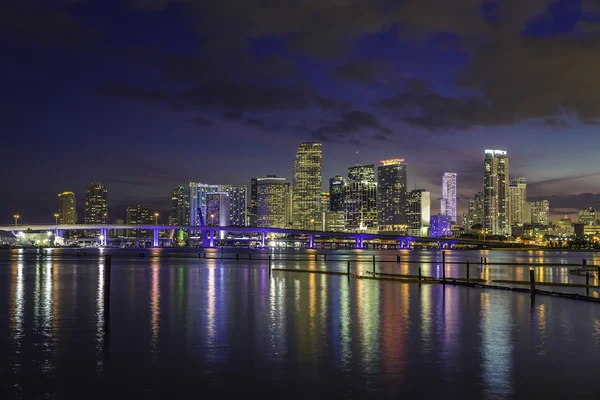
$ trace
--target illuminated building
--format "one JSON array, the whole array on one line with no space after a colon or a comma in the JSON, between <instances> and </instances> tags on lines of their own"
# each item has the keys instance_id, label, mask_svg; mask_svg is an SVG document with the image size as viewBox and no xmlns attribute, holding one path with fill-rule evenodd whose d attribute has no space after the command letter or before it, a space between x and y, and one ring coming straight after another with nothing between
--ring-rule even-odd
<instances>
[{"instance_id":1,"label":"illuminated building","mask_svg":"<svg viewBox=\"0 0 600 400\"><path fill-rule=\"evenodd\" d=\"M154 220L153 215L148 206L141 204L137 204L139 205L127 207L127 224L132 225L154 225ZM147 230L139 229L129 229L128 232L128 237L138 237L147 238L152 236L152 232Z\"/></svg>"},{"instance_id":2,"label":"illuminated building","mask_svg":"<svg viewBox=\"0 0 600 400\"><path fill-rule=\"evenodd\" d=\"M407 226L409 235L416 236L428 237L431 213L430 212L430 192L420 189L415 189L408 193L407 198ZM450 218L452 217L448 216L446 217Z\"/></svg>"},{"instance_id":3,"label":"illuminated building","mask_svg":"<svg viewBox=\"0 0 600 400\"><path fill-rule=\"evenodd\" d=\"M329 194L330 196L329 211L337 212L344 211L344 200L343 196L344 190L345 178L339 175L334 176L336 177L330 178L329 183Z\"/></svg>"},{"instance_id":4,"label":"illuminated building","mask_svg":"<svg viewBox=\"0 0 600 400\"><path fill-rule=\"evenodd\" d=\"M85 203L85 224L98 225L107 224L108 209L107 196L107 189L100 182L93 182L86 188Z\"/></svg>"},{"instance_id":5,"label":"illuminated building","mask_svg":"<svg viewBox=\"0 0 600 400\"><path fill-rule=\"evenodd\" d=\"M451 226L451 222L450 217L446 216L439 215L435 215L430 217L430 237L434 238L439 237L448 237L452 235Z\"/></svg>"},{"instance_id":6,"label":"illuminated building","mask_svg":"<svg viewBox=\"0 0 600 400\"><path fill-rule=\"evenodd\" d=\"M215 192L207 194L206 225L207 226L227 226L230 222L230 195L226 192Z\"/></svg>"},{"instance_id":7,"label":"illuminated building","mask_svg":"<svg viewBox=\"0 0 600 400\"><path fill-rule=\"evenodd\" d=\"M214 185L201 183L189 182L190 208L189 226L206 226L207 199L208 193L212 193L219 192L219 185Z\"/></svg>"},{"instance_id":8,"label":"illuminated building","mask_svg":"<svg viewBox=\"0 0 600 400\"><path fill-rule=\"evenodd\" d=\"M344 199L345 223L347 229L356 230L374 230L378 227L377 220L377 184L374 180L374 165L350 167L348 175L349 179L344 186L344 191L343 195ZM354 181L352 177L360 179Z\"/></svg>"},{"instance_id":9,"label":"illuminated building","mask_svg":"<svg viewBox=\"0 0 600 400\"><path fill-rule=\"evenodd\" d=\"M342 211L328 211L324 213L324 231L333 232L341 232L345 230L345 213Z\"/></svg>"},{"instance_id":10,"label":"illuminated building","mask_svg":"<svg viewBox=\"0 0 600 400\"><path fill-rule=\"evenodd\" d=\"M483 225L483 192L476 192L474 198L474 199L468 202L468 208L467 212L466 219L463 223L463 227L466 229L470 229L476 225Z\"/></svg>"},{"instance_id":11,"label":"illuminated building","mask_svg":"<svg viewBox=\"0 0 600 400\"><path fill-rule=\"evenodd\" d=\"M519 179L510 181L508 189L508 216L511 226L519 226L529 222L526 217L526 209L525 204L527 200L526 190L527 186L526 178L517 178Z\"/></svg>"},{"instance_id":12,"label":"illuminated building","mask_svg":"<svg viewBox=\"0 0 600 400\"><path fill-rule=\"evenodd\" d=\"M257 178L257 227L280 228L287 228L290 221L289 215L290 205L290 185L285 178L280 178L274 175L269 175L265 178Z\"/></svg>"},{"instance_id":13,"label":"illuminated building","mask_svg":"<svg viewBox=\"0 0 600 400\"><path fill-rule=\"evenodd\" d=\"M510 222L507 217L508 209L508 187L509 165L506 151L500 150L485 150L485 159L484 166L485 168L484 181L483 229L489 234L502 235L510 235Z\"/></svg>"},{"instance_id":14,"label":"illuminated building","mask_svg":"<svg viewBox=\"0 0 600 400\"><path fill-rule=\"evenodd\" d=\"M589 208L578 210L578 222L579 224L588 225L596 225L596 212L594 208L590 207Z\"/></svg>"},{"instance_id":15,"label":"illuminated building","mask_svg":"<svg viewBox=\"0 0 600 400\"><path fill-rule=\"evenodd\" d=\"M378 225L380 230L404 230L407 224L406 212L407 200L407 165L403 159L390 159L381 161L382 165L378 166L378 183L377 214Z\"/></svg>"},{"instance_id":16,"label":"illuminated building","mask_svg":"<svg viewBox=\"0 0 600 400\"><path fill-rule=\"evenodd\" d=\"M67 224L77 224L76 199L74 192L64 192L58 195L59 201L58 223L62 225Z\"/></svg>"},{"instance_id":17,"label":"illuminated building","mask_svg":"<svg viewBox=\"0 0 600 400\"><path fill-rule=\"evenodd\" d=\"M549 204L548 200L543 200L541 201L529 202L529 206L531 211L531 225L549 226L550 217Z\"/></svg>"},{"instance_id":18,"label":"illuminated building","mask_svg":"<svg viewBox=\"0 0 600 400\"><path fill-rule=\"evenodd\" d=\"M311 226L321 226L321 211L320 204L322 185L322 144L314 142L301 143L295 157L293 176L293 209L292 213L293 221L293 227L297 229L310 229Z\"/></svg>"},{"instance_id":19,"label":"illuminated building","mask_svg":"<svg viewBox=\"0 0 600 400\"><path fill-rule=\"evenodd\" d=\"M228 193L230 205L230 217L228 223L225 225L234 226L246 226L247 204L247 186L220 185L219 190L221 192Z\"/></svg>"},{"instance_id":20,"label":"illuminated building","mask_svg":"<svg viewBox=\"0 0 600 400\"><path fill-rule=\"evenodd\" d=\"M181 185L176 188L172 191L171 208L171 213L169 223L170 225L179 226L190 225L190 204L189 187Z\"/></svg>"},{"instance_id":21,"label":"illuminated building","mask_svg":"<svg viewBox=\"0 0 600 400\"><path fill-rule=\"evenodd\" d=\"M565 216L565 217L558 221L555 226L554 233L559 236L567 237L568 236L572 236L574 233L574 227L571 219L567 216Z\"/></svg>"},{"instance_id":22,"label":"illuminated building","mask_svg":"<svg viewBox=\"0 0 600 400\"><path fill-rule=\"evenodd\" d=\"M248 225L252 227L258 226L257 225L257 178L251 178L250 197L250 202L248 216Z\"/></svg>"},{"instance_id":23,"label":"illuminated building","mask_svg":"<svg viewBox=\"0 0 600 400\"><path fill-rule=\"evenodd\" d=\"M124 237L125 235L125 230L123 229L114 229L112 233L114 237ZM125 223L126 222L122 219L117 219L115 222L116 225L124 225Z\"/></svg>"},{"instance_id":24,"label":"illuminated building","mask_svg":"<svg viewBox=\"0 0 600 400\"><path fill-rule=\"evenodd\" d=\"M445 215L450 217L453 224L457 222L457 174L452 172L446 172L443 177L442 188L441 211L441 215Z\"/></svg>"}]
</instances>

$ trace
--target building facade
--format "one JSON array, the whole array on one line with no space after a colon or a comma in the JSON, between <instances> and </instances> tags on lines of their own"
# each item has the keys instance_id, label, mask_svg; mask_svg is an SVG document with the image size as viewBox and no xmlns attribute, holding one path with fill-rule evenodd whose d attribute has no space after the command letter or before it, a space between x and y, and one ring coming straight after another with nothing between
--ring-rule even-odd
<instances>
[{"instance_id":1,"label":"building facade","mask_svg":"<svg viewBox=\"0 0 600 400\"><path fill-rule=\"evenodd\" d=\"M466 229L470 229L474 226L479 225L483 225L483 192L477 192L474 196L473 200L468 202L468 208L467 212L466 221L463 221L463 225Z\"/></svg>"},{"instance_id":2,"label":"building facade","mask_svg":"<svg viewBox=\"0 0 600 400\"><path fill-rule=\"evenodd\" d=\"M248 226L254 227L257 226L257 201L258 197L257 192L257 178L252 178L250 188L250 203L248 209Z\"/></svg>"},{"instance_id":3,"label":"building facade","mask_svg":"<svg viewBox=\"0 0 600 400\"><path fill-rule=\"evenodd\" d=\"M324 231L331 232L343 232L345 229L345 213L342 211L326 211L324 217Z\"/></svg>"},{"instance_id":4,"label":"building facade","mask_svg":"<svg viewBox=\"0 0 600 400\"><path fill-rule=\"evenodd\" d=\"M58 195L59 201L58 223L62 225L69 224L76 224L78 219L77 217L76 204L76 198L74 192L64 192Z\"/></svg>"},{"instance_id":5,"label":"building facade","mask_svg":"<svg viewBox=\"0 0 600 400\"><path fill-rule=\"evenodd\" d=\"M590 207L589 208L578 210L578 222L579 224L588 225L596 225L596 212L594 208Z\"/></svg>"},{"instance_id":6,"label":"building facade","mask_svg":"<svg viewBox=\"0 0 600 400\"><path fill-rule=\"evenodd\" d=\"M98 225L107 224L108 213L107 190L105 186L98 182L93 182L86 188L85 203L85 224Z\"/></svg>"},{"instance_id":7,"label":"building facade","mask_svg":"<svg viewBox=\"0 0 600 400\"><path fill-rule=\"evenodd\" d=\"M143 204L137 204L139 205L127 207L127 224L132 225L153 225L154 223L153 215L149 207ZM147 238L152 236L153 232L147 230L141 229L129 229L127 235L128 237Z\"/></svg>"},{"instance_id":8,"label":"building facade","mask_svg":"<svg viewBox=\"0 0 600 400\"><path fill-rule=\"evenodd\" d=\"M550 221L550 217L549 200L543 200L541 201L529 202L531 213L531 224L534 225L549 226Z\"/></svg>"},{"instance_id":9,"label":"building facade","mask_svg":"<svg viewBox=\"0 0 600 400\"><path fill-rule=\"evenodd\" d=\"M431 216L430 223L430 237L434 238L439 237L448 237L452 235L452 226L451 222L450 217L441 215L435 215Z\"/></svg>"},{"instance_id":10,"label":"building facade","mask_svg":"<svg viewBox=\"0 0 600 400\"><path fill-rule=\"evenodd\" d=\"M525 178L519 178L515 180L511 180L508 189L508 214L511 227L512 226L520 226L527 222L525 204L527 201L527 195L526 191L527 187L527 182Z\"/></svg>"},{"instance_id":11,"label":"building facade","mask_svg":"<svg viewBox=\"0 0 600 400\"><path fill-rule=\"evenodd\" d=\"M407 223L406 209L407 203L407 165L403 159L390 159L381 161L382 165L378 166L378 176L377 189L378 193L377 204L377 219L380 230L405 230Z\"/></svg>"},{"instance_id":12,"label":"building facade","mask_svg":"<svg viewBox=\"0 0 600 400\"><path fill-rule=\"evenodd\" d=\"M230 222L230 195L226 192L215 192L207 194L206 225L207 226L227 226Z\"/></svg>"},{"instance_id":13,"label":"building facade","mask_svg":"<svg viewBox=\"0 0 600 400\"><path fill-rule=\"evenodd\" d=\"M219 186L217 185L192 182L189 183L190 205L190 215L189 226L206 226L207 202L208 194L219 192Z\"/></svg>"},{"instance_id":14,"label":"building facade","mask_svg":"<svg viewBox=\"0 0 600 400\"><path fill-rule=\"evenodd\" d=\"M488 234L499 235L510 235L510 222L508 219L508 204L509 164L506 151L500 150L485 150L484 175L484 185L483 224L483 228Z\"/></svg>"},{"instance_id":15,"label":"building facade","mask_svg":"<svg viewBox=\"0 0 600 400\"><path fill-rule=\"evenodd\" d=\"M443 177L442 182L441 215L445 215L451 218L452 223L457 223L457 173L451 172L446 172Z\"/></svg>"},{"instance_id":16,"label":"building facade","mask_svg":"<svg viewBox=\"0 0 600 400\"><path fill-rule=\"evenodd\" d=\"M270 175L265 178L257 178L257 226L259 227L284 229L289 227L290 220L289 216L290 202L290 185L285 178L280 178L274 175Z\"/></svg>"},{"instance_id":17,"label":"building facade","mask_svg":"<svg viewBox=\"0 0 600 400\"><path fill-rule=\"evenodd\" d=\"M346 230L376 230L378 226L377 221L377 183L360 180L358 181L348 181L344 187L345 223Z\"/></svg>"},{"instance_id":18,"label":"building facade","mask_svg":"<svg viewBox=\"0 0 600 400\"><path fill-rule=\"evenodd\" d=\"M190 202L189 187L183 186L185 185L181 185L173 190L171 200L171 212L169 220L169 224L175 226L186 226L190 225Z\"/></svg>"},{"instance_id":19,"label":"building facade","mask_svg":"<svg viewBox=\"0 0 600 400\"><path fill-rule=\"evenodd\" d=\"M317 220L316 226L320 226L321 213L320 202L322 187L322 143L310 142L300 144L295 159L293 175L293 209L292 213L293 221L293 227L297 229L310 229L311 223L313 226Z\"/></svg>"},{"instance_id":20,"label":"building facade","mask_svg":"<svg viewBox=\"0 0 600 400\"><path fill-rule=\"evenodd\" d=\"M329 193L330 197L329 210L327 211L338 212L344 211L344 185L346 181L345 178L339 175L334 176L336 177L330 178L329 183Z\"/></svg>"},{"instance_id":21,"label":"building facade","mask_svg":"<svg viewBox=\"0 0 600 400\"><path fill-rule=\"evenodd\" d=\"M429 237L429 232L430 221L431 215L430 208L431 197L429 192L422 189L416 189L409 192L407 198L407 233L412 236Z\"/></svg>"},{"instance_id":22,"label":"building facade","mask_svg":"<svg viewBox=\"0 0 600 400\"><path fill-rule=\"evenodd\" d=\"M220 192L224 192L229 195L230 209L230 216L227 225L232 226L237 226L239 227L246 226L247 214L247 186L220 185Z\"/></svg>"}]
</instances>

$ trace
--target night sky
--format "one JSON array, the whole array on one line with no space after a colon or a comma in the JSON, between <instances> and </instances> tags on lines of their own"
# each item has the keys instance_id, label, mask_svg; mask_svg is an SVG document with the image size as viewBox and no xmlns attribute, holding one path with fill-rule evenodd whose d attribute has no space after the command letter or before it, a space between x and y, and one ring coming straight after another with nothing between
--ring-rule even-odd
<instances>
[{"instance_id":1,"label":"night sky","mask_svg":"<svg viewBox=\"0 0 600 400\"><path fill-rule=\"evenodd\" d=\"M324 186L334 174L345 175L359 153L359 163L376 163L385 158L405 158L409 166L409 185L431 190L433 199L440 197L442 174L447 170L457 171L461 212L474 192L482 190L484 149L507 149L512 178L527 177L530 199L549 199L554 217L580 207L600 205L600 0L560 1L526 0L487 1L467 0L217 0L0 0L1 99L0 194L0 223L11 223L13 213L20 213L23 222L53 222L60 191L74 191L78 199L79 216L82 220L84 188L95 179L105 184L109 192L109 220L125 216L125 206L145 202L166 218L172 188L190 181L247 185L252 177L273 174L291 178L295 152L300 141L322 141Z\"/></svg>"}]
</instances>

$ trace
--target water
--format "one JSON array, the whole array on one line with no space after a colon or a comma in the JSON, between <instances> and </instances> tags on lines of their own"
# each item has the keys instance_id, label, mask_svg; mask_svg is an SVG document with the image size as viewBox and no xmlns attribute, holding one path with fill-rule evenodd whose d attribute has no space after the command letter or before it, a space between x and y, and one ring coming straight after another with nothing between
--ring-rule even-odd
<instances>
[{"instance_id":1,"label":"water","mask_svg":"<svg viewBox=\"0 0 600 400\"><path fill-rule=\"evenodd\" d=\"M192 251L149 250L142 259L138 251L109 250L113 257L109 341L104 340L104 304L103 255L96 250L79 250L55 250L49 255L39 256L30 251L0 251L0 366L2 398L144 398L187 397L346 398L538 398L600 398L600 304L537 295L533 302L528 294L462 287L349 279L343 276L272 271L269 277L268 262L255 260L269 253L253 253L254 261L203 260ZM365 262L353 262L352 269L361 274L371 269L371 254L385 260L395 260L396 252L328 252L328 257L342 262L300 261L315 257L312 251L273 254L273 267L346 270L346 259L364 258ZM520 260L530 262L577 263L586 257L591 265L600 263L597 253L526 252L490 252L448 251L447 261L478 261L482 255L494 260ZM527 267L472 265L471 275L493 279L528 279ZM581 282L584 278L568 274L565 267L544 267L535 269L547 281ZM419 264L391 263L377 265L383 272L414 273ZM439 252L403 251L403 260L441 260ZM435 276L441 271L438 264L423 264L423 273ZM464 265L447 267L447 276L464 276ZM207 255L220 257L220 251L212 250ZM247 250L240 250L242 259L248 257ZM235 256L231 249L224 256Z\"/></svg>"}]
</instances>

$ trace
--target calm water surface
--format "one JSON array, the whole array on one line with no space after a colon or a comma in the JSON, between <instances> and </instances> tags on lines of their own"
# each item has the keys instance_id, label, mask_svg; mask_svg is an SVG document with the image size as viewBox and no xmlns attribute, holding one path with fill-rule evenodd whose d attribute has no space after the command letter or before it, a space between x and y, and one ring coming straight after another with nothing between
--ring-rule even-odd
<instances>
[{"instance_id":1,"label":"calm water surface","mask_svg":"<svg viewBox=\"0 0 600 400\"><path fill-rule=\"evenodd\" d=\"M42 257L31 251L0 251L0 366L2 398L136 398L254 396L286 398L463 398L600 398L600 305L566 299L501 291L461 287L349 279L343 276L268 271L268 261L203 260L194 252L151 250L141 259L138 251L116 250L104 251L113 255L109 340L104 337L105 322L103 253L89 249L85 257L74 250L56 250ZM275 267L346 271L346 260L365 259L351 265L360 274L372 268L371 259L395 260L396 252L328 252L329 262L314 262L314 252L272 253ZM447 261L478 261L482 255L496 261L579 263L583 257L591 264L600 264L600 255L593 253L448 251ZM471 275L490 279L528 279L528 267L472 265ZM584 278L568 274L566 267L536 267L538 279L560 282L583 282ZM377 270L394 273L416 273L419 263L378 263ZM441 260L440 252L402 251L403 261ZM424 275L441 276L441 264L422 264ZM447 266L446 276L465 276L464 265ZM255 253L253 258L266 258L268 253ZM240 250L242 258L249 256L247 250ZM207 255L221 256L212 249ZM229 249L224 257L236 254ZM583 294L585 289L571 289Z\"/></svg>"}]
</instances>

